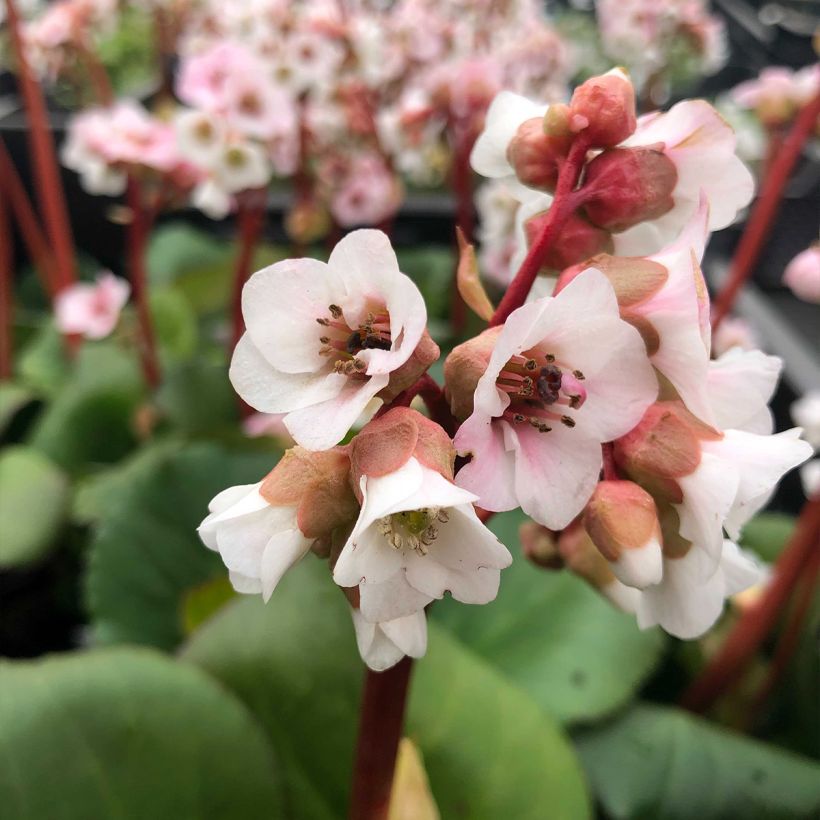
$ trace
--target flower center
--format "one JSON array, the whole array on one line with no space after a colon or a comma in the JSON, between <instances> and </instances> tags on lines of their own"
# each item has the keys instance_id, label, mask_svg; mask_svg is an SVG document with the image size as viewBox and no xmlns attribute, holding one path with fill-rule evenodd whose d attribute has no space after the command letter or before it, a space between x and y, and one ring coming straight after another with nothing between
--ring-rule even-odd
<instances>
[{"instance_id":1,"label":"flower center","mask_svg":"<svg viewBox=\"0 0 820 820\"><path fill-rule=\"evenodd\" d=\"M407 549L412 549L422 556L427 554L429 546L435 541L439 533L439 528L436 524L445 524L450 520L446 509L433 507L399 512L379 519L378 524L380 531L394 549L400 550Z\"/></svg>"},{"instance_id":2,"label":"flower center","mask_svg":"<svg viewBox=\"0 0 820 820\"><path fill-rule=\"evenodd\" d=\"M392 345L389 317L386 311L380 312L368 312L364 322L354 327L346 321L342 310L338 305L332 304L328 306L329 315L315 319L322 328L322 334L319 338L320 345L319 354L331 360L333 371L344 375L365 378L367 363L357 356L361 351L371 349L390 350Z\"/></svg>"},{"instance_id":3,"label":"flower center","mask_svg":"<svg viewBox=\"0 0 820 820\"><path fill-rule=\"evenodd\" d=\"M530 351L526 354L513 356L505 365L496 380L496 387L510 395L510 403L502 417L516 425L525 423L544 433L551 431L550 422L559 422L569 428L575 427L576 421L572 414L582 406L586 399L587 392L582 383L585 375L579 370L574 370L557 360L553 354Z\"/></svg>"}]
</instances>

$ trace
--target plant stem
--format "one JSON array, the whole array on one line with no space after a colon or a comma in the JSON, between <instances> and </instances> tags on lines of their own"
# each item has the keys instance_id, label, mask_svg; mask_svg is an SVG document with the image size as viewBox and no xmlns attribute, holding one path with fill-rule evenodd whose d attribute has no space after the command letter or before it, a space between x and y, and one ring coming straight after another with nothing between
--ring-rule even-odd
<instances>
[{"instance_id":1,"label":"plant stem","mask_svg":"<svg viewBox=\"0 0 820 820\"><path fill-rule=\"evenodd\" d=\"M20 21L14 0L6 0L8 30L17 64L19 86L29 122L28 136L38 199L54 254L60 290L71 284L76 278L76 265L70 223L53 140L49 125L44 96L27 60L20 30Z\"/></svg>"},{"instance_id":2,"label":"plant stem","mask_svg":"<svg viewBox=\"0 0 820 820\"><path fill-rule=\"evenodd\" d=\"M716 330L724 318L730 311L743 285L752 272L762 249L772 230L785 186L820 115L820 91L800 112L790 132L783 142L781 150L772 162L763 184L758 201L754 206L734 255L728 279L713 302L712 329Z\"/></svg>"},{"instance_id":3,"label":"plant stem","mask_svg":"<svg viewBox=\"0 0 820 820\"><path fill-rule=\"evenodd\" d=\"M241 203L237 215L239 234L239 247L234 267L233 278L232 307L232 331L228 353L230 357L245 328L242 312L242 291L250 273L255 248L260 236L264 221L265 211L264 192L262 192L262 203Z\"/></svg>"},{"instance_id":4,"label":"plant stem","mask_svg":"<svg viewBox=\"0 0 820 820\"><path fill-rule=\"evenodd\" d=\"M140 331L140 343L139 348L141 365L146 382L150 388L157 388L161 379L148 297L145 258L153 217L143 208L141 186L134 177L129 177L126 193L127 202L132 214L132 218L127 230L127 242L128 264L132 290Z\"/></svg>"},{"instance_id":5,"label":"plant stem","mask_svg":"<svg viewBox=\"0 0 820 820\"><path fill-rule=\"evenodd\" d=\"M470 158L476 135L470 125L457 120L453 126L454 152L452 174L452 184L456 205L456 228L460 230L468 243L473 241L474 227L473 179ZM452 284L450 305L451 309L451 321L454 332L458 334L463 331L467 316L466 305L459 291L457 277L458 255L457 253Z\"/></svg>"},{"instance_id":6,"label":"plant stem","mask_svg":"<svg viewBox=\"0 0 820 820\"><path fill-rule=\"evenodd\" d=\"M0 379L9 379L12 375L12 365L13 361L12 348L13 341L12 334L12 299L13 251L11 232L10 216L5 195L0 195Z\"/></svg>"},{"instance_id":7,"label":"plant stem","mask_svg":"<svg viewBox=\"0 0 820 820\"><path fill-rule=\"evenodd\" d=\"M114 92L106 69L84 37L77 44L77 50L85 66L97 103L103 106L110 106L114 101Z\"/></svg>"},{"instance_id":8,"label":"plant stem","mask_svg":"<svg viewBox=\"0 0 820 820\"><path fill-rule=\"evenodd\" d=\"M367 671L364 684L350 805L350 820L386 820L389 805L398 747L402 735L405 707L413 659L406 657L393 667L383 672Z\"/></svg>"},{"instance_id":9,"label":"plant stem","mask_svg":"<svg viewBox=\"0 0 820 820\"><path fill-rule=\"evenodd\" d=\"M743 614L716 655L686 691L681 700L681 705L693 712L703 713L734 684L743 672L765 638L769 633L795 585L820 548L820 498L816 497L806 503L798 520L795 531L777 561L772 578L758 602Z\"/></svg>"},{"instance_id":10,"label":"plant stem","mask_svg":"<svg viewBox=\"0 0 820 820\"><path fill-rule=\"evenodd\" d=\"M520 268L503 297L489 323L491 327L503 324L512 311L524 304L538 273L541 269L548 251L569 217L578 205L578 199L573 194L584 167L588 145L584 132L581 132L575 139L566 158L560 168L554 199L540 232L533 242Z\"/></svg>"}]
</instances>

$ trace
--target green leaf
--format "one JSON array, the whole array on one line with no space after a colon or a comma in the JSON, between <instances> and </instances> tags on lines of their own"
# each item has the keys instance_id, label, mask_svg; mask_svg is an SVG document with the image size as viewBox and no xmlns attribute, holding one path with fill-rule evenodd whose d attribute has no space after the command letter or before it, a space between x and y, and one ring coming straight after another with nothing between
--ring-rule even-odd
<instances>
[{"instance_id":1,"label":"green leaf","mask_svg":"<svg viewBox=\"0 0 820 820\"><path fill-rule=\"evenodd\" d=\"M103 507L91 545L87 584L87 597L96 639L103 643L134 642L147 644L172 650L184 637L184 596L193 588L225 572L218 555L203 546L195 530L206 514L209 501L219 492L229 486L259 481L275 465L276 457L269 453L236 453L214 444L184 445L171 443L136 461L131 469L121 475L114 490L97 497L97 509Z\"/></svg>"},{"instance_id":2,"label":"green leaf","mask_svg":"<svg viewBox=\"0 0 820 820\"><path fill-rule=\"evenodd\" d=\"M347 604L325 566L310 556L286 576L267 606L257 596L227 606L194 635L181 656L205 669L241 698L268 731L285 769L289 816L300 820L342 817L346 810L363 674ZM548 806L550 818L585 818L589 813L582 775L562 730L520 689L431 623L427 656L417 663L412 680L407 732L422 749L435 798L444 816L479 820L504 817L541 820Z\"/></svg>"},{"instance_id":3,"label":"green leaf","mask_svg":"<svg viewBox=\"0 0 820 820\"><path fill-rule=\"evenodd\" d=\"M53 544L67 508L68 496L68 484L62 472L44 456L31 448L21 446L6 448L0 455L0 563L0 570L32 563L42 558Z\"/></svg>"},{"instance_id":4,"label":"green leaf","mask_svg":"<svg viewBox=\"0 0 820 820\"><path fill-rule=\"evenodd\" d=\"M92 463L110 463L119 459L135 446L136 439L132 424L134 413L144 396L144 387L134 355L111 342L84 344L66 382L39 418L32 433L31 444L68 470L83 471Z\"/></svg>"},{"instance_id":5,"label":"green leaf","mask_svg":"<svg viewBox=\"0 0 820 820\"><path fill-rule=\"evenodd\" d=\"M21 351L17 364L17 371L22 382L36 392L48 396L54 396L67 380L69 368L64 343L55 327L50 323L43 326Z\"/></svg>"},{"instance_id":6,"label":"green leaf","mask_svg":"<svg viewBox=\"0 0 820 820\"><path fill-rule=\"evenodd\" d=\"M187 360L196 353L198 337L197 318L187 299L179 290L169 287L157 287L150 294L150 306L154 330L163 367L167 368L170 363Z\"/></svg>"},{"instance_id":7,"label":"green leaf","mask_svg":"<svg viewBox=\"0 0 820 820\"><path fill-rule=\"evenodd\" d=\"M521 512L495 515L488 525L515 555L512 566L503 571L498 598L484 607L466 607L448 598L431 609L433 619L449 628L462 642L499 669L537 701L541 707L561 721L581 721L594 719L615 709L631 698L653 669L665 645L660 630L639 631L633 617L615 610L586 584L567 572L549 572L535 567L518 554L518 527L526 518Z\"/></svg>"},{"instance_id":8,"label":"green leaf","mask_svg":"<svg viewBox=\"0 0 820 820\"><path fill-rule=\"evenodd\" d=\"M772 562L776 560L795 528L795 517L780 513L760 513L745 525L741 538L741 545L755 552L765 561Z\"/></svg>"},{"instance_id":9,"label":"green leaf","mask_svg":"<svg viewBox=\"0 0 820 820\"><path fill-rule=\"evenodd\" d=\"M43 820L177 818L188 820L235 820L282 817L279 769L269 744L260 728L237 700L196 669L143 649L109 649L22 663L0 663L0 760L0 803L5 820Z\"/></svg>"},{"instance_id":10,"label":"green leaf","mask_svg":"<svg viewBox=\"0 0 820 820\"><path fill-rule=\"evenodd\" d=\"M777 748L728 732L679 710L640 704L603 728L578 735L577 745L594 790L607 815L613 818L660 820L697 817L701 820L736 818L768 820L816 816L820 808L820 765Z\"/></svg>"},{"instance_id":11,"label":"green leaf","mask_svg":"<svg viewBox=\"0 0 820 820\"><path fill-rule=\"evenodd\" d=\"M440 320L446 318L450 303L450 296L456 268L456 259L451 249L431 247L400 249L397 254L400 269L416 283L424 297L429 317Z\"/></svg>"},{"instance_id":12,"label":"green leaf","mask_svg":"<svg viewBox=\"0 0 820 820\"><path fill-rule=\"evenodd\" d=\"M35 398L34 393L26 387L20 384L6 381L7 382L0 382L0 433L3 433L19 411Z\"/></svg>"},{"instance_id":13,"label":"green leaf","mask_svg":"<svg viewBox=\"0 0 820 820\"><path fill-rule=\"evenodd\" d=\"M236 427L238 415L237 398L229 382L226 363L215 365L200 359L178 365L167 370L164 381L156 396L157 403L173 426L178 430L189 435L199 435L229 425Z\"/></svg>"}]
</instances>

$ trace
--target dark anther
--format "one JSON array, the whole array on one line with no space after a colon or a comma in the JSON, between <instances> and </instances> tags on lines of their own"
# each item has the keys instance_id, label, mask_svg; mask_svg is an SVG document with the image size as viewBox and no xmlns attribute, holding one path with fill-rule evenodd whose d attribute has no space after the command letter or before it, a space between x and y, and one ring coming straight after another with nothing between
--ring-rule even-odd
<instances>
[{"instance_id":1,"label":"dark anther","mask_svg":"<svg viewBox=\"0 0 820 820\"><path fill-rule=\"evenodd\" d=\"M342 317L342 311L340 307L334 304L330 304L328 308L330 312L334 319L338 319Z\"/></svg>"},{"instance_id":2,"label":"dark anther","mask_svg":"<svg viewBox=\"0 0 820 820\"><path fill-rule=\"evenodd\" d=\"M573 374L578 380L584 380L585 378L584 374L579 370L575 370L574 369Z\"/></svg>"},{"instance_id":3,"label":"dark anther","mask_svg":"<svg viewBox=\"0 0 820 820\"><path fill-rule=\"evenodd\" d=\"M328 326L330 321L326 318L318 318L317 317L316 322L322 326Z\"/></svg>"},{"instance_id":4,"label":"dark anther","mask_svg":"<svg viewBox=\"0 0 820 820\"><path fill-rule=\"evenodd\" d=\"M553 363L555 361L555 357L554 354L546 354L545 356L545 360L549 363Z\"/></svg>"},{"instance_id":5,"label":"dark anther","mask_svg":"<svg viewBox=\"0 0 820 820\"><path fill-rule=\"evenodd\" d=\"M365 349L372 349L391 350L391 341L376 335L367 335L364 340L361 346Z\"/></svg>"},{"instance_id":6,"label":"dark anther","mask_svg":"<svg viewBox=\"0 0 820 820\"><path fill-rule=\"evenodd\" d=\"M358 330L352 333L348 338L346 344L346 349L348 353L354 354L360 350L363 346L362 333Z\"/></svg>"},{"instance_id":7,"label":"dark anther","mask_svg":"<svg viewBox=\"0 0 820 820\"><path fill-rule=\"evenodd\" d=\"M577 426L575 420L568 416L565 415L561 417L561 423L570 428Z\"/></svg>"},{"instance_id":8,"label":"dark anther","mask_svg":"<svg viewBox=\"0 0 820 820\"><path fill-rule=\"evenodd\" d=\"M528 359L525 363L524 367L529 371L533 371L536 369L537 365L536 361L533 359Z\"/></svg>"},{"instance_id":9,"label":"dark anther","mask_svg":"<svg viewBox=\"0 0 820 820\"><path fill-rule=\"evenodd\" d=\"M553 403L558 399L562 381L562 371L556 365L548 365L541 368L539 375L536 381L536 389L539 396L548 406Z\"/></svg>"}]
</instances>

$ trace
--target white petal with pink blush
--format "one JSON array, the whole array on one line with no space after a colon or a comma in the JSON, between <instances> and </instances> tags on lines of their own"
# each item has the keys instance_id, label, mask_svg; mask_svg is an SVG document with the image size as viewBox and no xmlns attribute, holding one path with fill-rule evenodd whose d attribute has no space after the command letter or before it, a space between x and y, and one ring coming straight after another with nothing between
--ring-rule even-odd
<instances>
[{"instance_id":1,"label":"white petal with pink blush","mask_svg":"<svg viewBox=\"0 0 820 820\"><path fill-rule=\"evenodd\" d=\"M472 458L458 473L456 483L476 494L482 508L500 511L520 506L531 518L552 529L562 529L582 510L595 487L602 464L601 445L630 431L657 396L657 382L640 334L620 317L614 291L604 274L590 268L574 279L558 296L538 300L513 311L499 336L487 369L479 381L474 396L474 412L460 428L454 441L459 452Z\"/></svg>"},{"instance_id":2,"label":"white petal with pink blush","mask_svg":"<svg viewBox=\"0 0 820 820\"><path fill-rule=\"evenodd\" d=\"M77 283L61 291L57 297L55 305L55 320L59 331L68 334L80 334L89 339L102 339L109 335L116 326L121 312L128 299L130 292L130 285L124 280L105 270L96 277L95 283Z\"/></svg>"},{"instance_id":3,"label":"white petal with pink blush","mask_svg":"<svg viewBox=\"0 0 820 820\"><path fill-rule=\"evenodd\" d=\"M497 593L501 570L511 563L510 553L479 520L473 507L474 495L458 487L435 471L411 458L394 473L379 477L361 477L363 501L360 516L334 568L334 580L342 587L359 587L361 616L374 624L410 616L449 591L455 599L465 603L482 604L494 599Z\"/></svg>"},{"instance_id":4,"label":"white petal with pink blush","mask_svg":"<svg viewBox=\"0 0 820 820\"><path fill-rule=\"evenodd\" d=\"M399 271L396 255L384 233L372 229L351 232L337 244L326 264L312 259L284 260L254 274L243 289L242 308L247 330L237 346L230 368L230 379L242 398L260 412L285 414L284 423L296 442L311 450L328 449L341 441L370 401L389 383L390 374L407 362L415 350L426 327L426 307L416 284Z\"/></svg>"}]
</instances>

